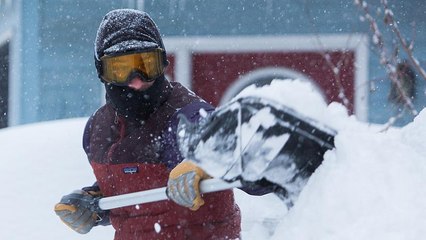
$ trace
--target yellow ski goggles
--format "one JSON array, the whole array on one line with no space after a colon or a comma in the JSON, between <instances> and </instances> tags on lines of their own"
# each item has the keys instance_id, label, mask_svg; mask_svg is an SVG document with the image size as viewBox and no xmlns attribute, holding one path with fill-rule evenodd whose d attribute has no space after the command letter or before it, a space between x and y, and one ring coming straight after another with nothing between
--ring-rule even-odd
<instances>
[{"instance_id":1,"label":"yellow ski goggles","mask_svg":"<svg viewBox=\"0 0 426 240\"><path fill-rule=\"evenodd\" d=\"M142 80L148 82L153 81L161 75L164 71L165 66L164 61L164 51L159 48L144 52L138 52L104 56L100 58L102 69L101 77L105 82L117 85L125 85L136 75L141 76Z\"/></svg>"}]
</instances>

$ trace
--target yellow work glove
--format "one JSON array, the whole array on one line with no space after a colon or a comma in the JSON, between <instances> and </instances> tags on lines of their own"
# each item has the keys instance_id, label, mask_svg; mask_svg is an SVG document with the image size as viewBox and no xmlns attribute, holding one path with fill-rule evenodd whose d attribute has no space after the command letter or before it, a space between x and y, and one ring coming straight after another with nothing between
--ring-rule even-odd
<instances>
[{"instance_id":1,"label":"yellow work glove","mask_svg":"<svg viewBox=\"0 0 426 240\"><path fill-rule=\"evenodd\" d=\"M54 210L55 212L66 225L75 231L81 234L85 234L89 232L100 220L98 213L94 210L92 208L94 198L97 197L97 193L92 192L88 192L81 190L76 190L70 194L63 196L60 202L55 205Z\"/></svg>"},{"instance_id":2,"label":"yellow work glove","mask_svg":"<svg viewBox=\"0 0 426 240\"><path fill-rule=\"evenodd\" d=\"M201 180L211 177L207 174L200 168L192 162L188 161L184 161L177 165L170 173L168 182L167 187L167 194L169 199L182 206L187 207L194 211L198 210L203 204L204 206L204 201L201 196L199 186Z\"/></svg>"}]
</instances>

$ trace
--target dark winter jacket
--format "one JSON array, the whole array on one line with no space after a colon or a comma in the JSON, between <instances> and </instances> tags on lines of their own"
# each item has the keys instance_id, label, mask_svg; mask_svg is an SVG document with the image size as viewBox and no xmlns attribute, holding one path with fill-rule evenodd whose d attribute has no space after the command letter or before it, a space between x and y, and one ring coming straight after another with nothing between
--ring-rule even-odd
<instances>
[{"instance_id":1,"label":"dark winter jacket","mask_svg":"<svg viewBox=\"0 0 426 240\"><path fill-rule=\"evenodd\" d=\"M157 105L143 119L124 117L118 113L110 102L101 107L88 121L84 134L83 145L95 174L99 186L104 196L111 196L156 188L167 186L168 172L182 160L176 141L176 131L178 120L178 114L183 114L192 121L197 121L200 116L199 110L203 108L208 111L213 110L212 106L203 101L178 83L172 83L170 93ZM164 201L110 210L110 220L116 231L115 240L145 239L213 239L238 238L240 231L240 213L235 201L231 190L203 195L206 202L197 212L177 205L171 201Z\"/></svg>"}]
</instances>

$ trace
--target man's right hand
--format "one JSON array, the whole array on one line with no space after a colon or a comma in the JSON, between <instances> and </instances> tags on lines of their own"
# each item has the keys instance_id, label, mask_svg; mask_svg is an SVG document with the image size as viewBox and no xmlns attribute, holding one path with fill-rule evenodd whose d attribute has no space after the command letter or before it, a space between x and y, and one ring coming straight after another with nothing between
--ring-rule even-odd
<instances>
[{"instance_id":1,"label":"man's right hand","mask_svg":"<svg viewBox=\"0 0 426 240\"><path fill-rule=\"evenodd\" d=\"M93 201L96 196L94 193L81 190L76 190L70 194L63 196L60 202L55 205L54 210L55 212L66 225L75 231L81 234L85 234L89 232L97 223L100 220L97 212L93 210L92 205Z\"/></svg>"},{"instance_id":2,"label":"man's right hand","mask_svg":"<svg viewBox=\"0 0 426 240\"><path fill-rule=\"evenodd\" d=\"M167 189L166 193L169 199L182 206L187 207L194 211L198 210L205 203L201 195L200 188L200 181L211 177L208 174L194 163L190 161L184 161L179 164L170 172L169 179L167 185Z\"/></svg>"}]
</instances>

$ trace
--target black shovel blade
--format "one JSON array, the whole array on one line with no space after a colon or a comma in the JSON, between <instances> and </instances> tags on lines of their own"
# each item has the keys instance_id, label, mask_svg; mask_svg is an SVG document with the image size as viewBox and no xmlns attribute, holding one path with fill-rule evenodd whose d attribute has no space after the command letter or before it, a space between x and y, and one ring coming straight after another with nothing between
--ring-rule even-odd
<instances>
[{"instance_id":1,"label":"black shovel blade","mask_svg":"<svg viewBox=\"0 0 426 240\"><path fill-rule=\"evenodd\" d=\"M297 196L309 177L322 162L324 153L334 147L334 138L336 131L281 104L266 99L255 97L244 97L231 102L219 108L197 124L191 124L183 118L178 127L178 141L181 152L185 158L193 160L214 177L221 178L228 181L241 180L247 184L265 180L284 189L288 199L292 195Z\"/></svg>"}]
</instances>

